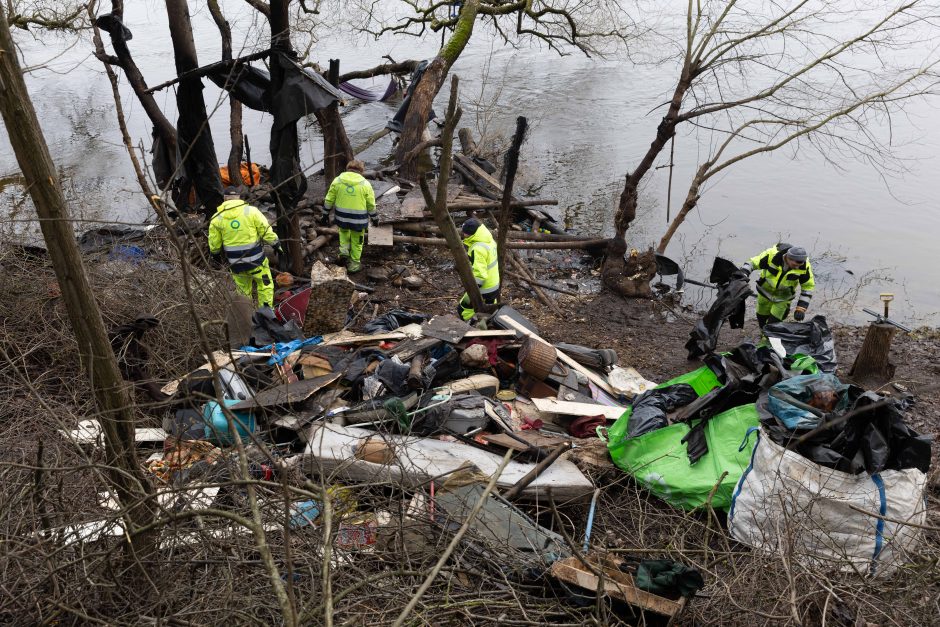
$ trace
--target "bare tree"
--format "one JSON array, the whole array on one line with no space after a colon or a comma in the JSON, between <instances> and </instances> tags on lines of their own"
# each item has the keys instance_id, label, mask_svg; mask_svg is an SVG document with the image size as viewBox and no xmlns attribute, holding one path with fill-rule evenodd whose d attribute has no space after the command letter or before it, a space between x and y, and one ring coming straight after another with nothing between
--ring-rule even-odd
<instances>
[{"instance_id":1,"label":"bare tree","mask_svg":"<svg viewBox=\"0 0 940 627\"><path fill-rule=\"evenodd\" d=\"M461 4L452 5L444 2L434 2L423 8L406 1L415 13L386 24L388 17L377 13L378 9L374 3L366 8L371 23L379 24L365 29L377 38L387 33L395 33L421 37L429 31L442 32L442 48L429 63L414 89L403 126L397 156L403 178L417 178L417 160L404 158L420 143L427 124L433 101L444 84L449 70L466 47L472 36L477 22L483 22L492 27L499 38L508 45L517 46L524 42L538 42L563 55L575 50L587 55L603 54L605 46L612 42L626 43L633 35L632 25L620 8L619 3L606 0L590 0L586 2L555 0L506 2L499 0L469 0ZM453 29L448 39L443 35L447 29Z\"/></svg>"},{"instance_id":2,"label":"bare tree","mask_svg":"<svg viewBox=\"0 0 940 627\"><path fill-rule=\"evenodd\" d=\"M741 0L714 0L698 2L688 1L682 32L663 33L666 42L650 47L679 49L680 74L649 149L626 177L615 220L616 233L604 270L605 284L616 289L626 245L623 239L638 210L638 187L682 123L693 125L713 138L709 153L695 173L682 208L657 248L663 252L678 226L696 205L703 184L719 172L748 157L789 146L808 145L829 155L838 151L879 164L889 152L874 130L904 99L927 92L934 83L936 58L912 60L903 52L923 43L936 8L933 2L917 0L885 7L851 7L829 0L803 0L785 5Z\"/></svg>"},{"instance_id":3,"label":"bare tree","mask_svg":"<svg viewBox=\"0 0 940 627\"><path fill-rule=\"evenodd\" d=\"M100 413L111 479L121 502L126 508L126 521L132 534L148 525L154 516L148 496L152 490L139 465L135 449L134 406L111 349L99 308L85 273L56 169L41 130L25 84L3 9L0 5L0 110L12 145L40 220L40 224L73 331L78 342L82 363ZM136 547L128 546L130 550L148 552L152 547L146 533L136 540Z\"/></svg>"},{"instance_id":4,"label":"bare tree","mask_svg":"<svg viewBox=\"0 0 940 627\"><path fill-rule=\"evenodd\" d=\"M6 20L9 26L28 30L32 27L37 27L45 31L73 31L86 26L84 22L85 12L85 5L79 2L70 1L62 2L49 2L45 0L6 0Z\"/></svg>"},{"instance_id":5,"label":"bare tree","mask_svg":"<svg viewBox=\"0 0 940 627\"><path fill-rule=\"evenodd\" d=\"M241 166L243 150L242 103L235 98L230 96L230 135L231 145L227 163L230 182L235 185L242 185ZM220 8L218 0L208 0L207 5L214 21L219 29L222 41L222 61L229 61L233 60L232 47L232 37L231 26Z\"/></svg>"}]
</instances>

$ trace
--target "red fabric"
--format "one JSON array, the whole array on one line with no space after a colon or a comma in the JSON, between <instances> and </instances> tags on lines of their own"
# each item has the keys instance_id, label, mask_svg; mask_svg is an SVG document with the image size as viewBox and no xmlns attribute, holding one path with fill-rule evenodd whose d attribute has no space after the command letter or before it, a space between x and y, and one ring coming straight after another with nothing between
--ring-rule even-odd
<instances>
[{"instance_id":1,"label":"red fabric","mask_svg":"<svg viewBox=\"0 0 940 627\"><path fill-rule=\"evenodd\" d=\"M497 352L499 347L505 343L505 340L497 339L490 339L488 340L479 338L475 338L466 343L466 348L467 347L477 344L481 344L487 348L488 356L488 362L495 367L498 361L498 356Z\"/></svg>"},{"instance_id":2,"label":"red fabric","mask_svg":"<svg viewBox=\"0 0 940 627\"><path fill-rule=\"evenodd\" d=\"M580 439L592 437L596 437L596 428L606 424L606 418L602 415L584 416L577 419L572 422L568 429L570 435Z\"/></svg>"},{"instance_id":3,"label":"red fabric","mask_svg":"<svg viewBox=\"0 0 940 627\"><path fill-rule=\"evenodd\" d=\"M520 430L537 430L541 429L545 425L541 419L531 419L527 417L522 418L523 423Z\"/></svg>"}]
</instances>

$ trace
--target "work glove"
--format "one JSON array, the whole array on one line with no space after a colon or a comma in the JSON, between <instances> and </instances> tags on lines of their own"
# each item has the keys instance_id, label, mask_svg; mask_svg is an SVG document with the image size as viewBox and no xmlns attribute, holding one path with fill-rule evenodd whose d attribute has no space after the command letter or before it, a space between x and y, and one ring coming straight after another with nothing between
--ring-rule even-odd
<instances>
[{"instance_id":1,"label":"work glove","mask_svg":"<svg viewBox=\"0 0 940 627\"><path fill-rule=\"evenodd\" d=\"M369 216L370 222L372 226L378 226L378 216L374 214L373 214Z\"/></svg>"},{"instance_id":2,"label":"work glove","mask_svg":"<svg viewBox=\"0 0 940 627\"><path fill-rule=\"evenodd\" d=\"M735 280L749 280L750 273L743 268L737 270L732 274L731 278Z\"/></svg>"},{"instance_id":3,"label":"work glove","mask_svg":"<svg viewBox=\"0 0 940 627\"><path fill-rule=\"evenodd\" d=\"M286 254L284 249L281 243L279 242L275 244L274 244L272 248L276 255L281 256L285 255Z\"/></svg>"},{"instance_id":4,"label":"work glove","mask_svg":"<svg viewBox=\"0 0 940 627\"><path fill-rule=\"evenodd\" d=\"M221 268L224 267L225 263L222 251L217 252L219 253L210 254L210 266L217 268Z\"/></svg>"},{"instance_id":5,"label":"work glove","mask_svg":"<svg viewBox=\"0 0 940 627\"><path fill-rule=\"evenodd\" d=\"M797 307L794 312L793 316L795 321L801 322L805 319L806 307Z\"/></svg>"}]
</instances>

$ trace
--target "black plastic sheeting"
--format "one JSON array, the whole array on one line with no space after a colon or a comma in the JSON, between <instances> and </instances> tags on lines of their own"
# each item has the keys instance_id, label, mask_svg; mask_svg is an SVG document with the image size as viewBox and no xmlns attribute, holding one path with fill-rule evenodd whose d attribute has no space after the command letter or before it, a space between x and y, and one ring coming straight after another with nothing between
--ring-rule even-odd
<instances>
[{"instance_id":1,"label":"black plastic sheeting","mask_svg":"<svg viewBox=\"0 0 940 627\"><path fill-rule=\"evenodd\" d=\"M788 355L798 353L812 356L816 361L820 369L824 372L831 373L837 369L837 362L834 340L824 316L818 315L809 321L801 322L783 322L767 324L764 328L764 334L769 338L780 338Z\"/></svg>"},{"instance_id":2,"label":"black plastic sheeting","mask_svg":"<svg viewBox=\"0 0 940 627\"><path fill-rule=\"evenodd\" d=\"M628 437L636 437L668 425L667 413L693 402L698 396L692 387L687 384L677 384L661 388L655 388L643 393L634 400L631 406L632 410L628 423Z\"/></svg>"},{"instance_id":3,"label":"black plastic sheeting","mask_svg":"<svg viewBox=\"0 0 940 627\"><path fill-rule=\"evenodd\" d=\"M276 317L275 313L270 307L263 307L254 312L252 316L252 331L249 344L256 347L261 347L280 342L288 342L304 338L303 331L295 320L291 319L285 323L280 322Z\"/></svg>"},{"instance_id":4,"label":"black plastic sheeting","mask_svg":"<svg viewBox=\"0 0 940 627\"><path fill-rule=\"evenodd\" d=\"M796 452L820 465L851 474L858 474L864 471L873 474L887 470L899 470L914 468L926 473L930 468L932 439L913 430L904 422L904 413L913 403L913 398L905 398L853 416L843 423L820 432L795 448ZM768 410L768 395L764 394L756 405L762 424L772 439L781 446L789 446L810 430L790 430ZM849 396L846 412L834 412L826 416L827 421L880 401L885 398L873 392L867 392L853 385L843 393Z\"/></svg>"},{"instance_id":5,"label":"black plastic sheeting","mask_svg":"<svg viewBox=\"0 0 940 627\"><path fill-rule=\"evenodd\" d=\"M389 391L396 396L401 396L406 395L409 391L407 379L410 368L410 363L402 363L393 359L386 359L380 363L375 372L375 376L380 382L384 384Z\"/></svg>"},{"instance_id":6,"label":"black plastic sheeting","mask_svg":"<svg viewBox=\"0 0 940 627\"><path fill-rule=\"evenodd\" d=\"M580 364L597 369L606 370L610 367L617 364L618 358L616 351L612 349L594 349L578 345L558 342L554 345Z\"/></svg>"},{"instance_id":7,"label":"black plastic sheeting","mask_svg":"<svg viewBox=\"0 0 940 627\"><path fill-rule=\"evenodd\" d=\"M366 323L363 327L363 332L367 334L375 334L393 331L399 327L414 323L421 323L429 319L430 316L423 314L409 312L398 309L388 311L388 312Z\"/></svg>"},{"instance_id":8,"label":"black plastic sheeting","mask_svg":"<svg viewBox=\"0 0 940 627\"><path fill-rule=\"evenodd\" d=\"M747 297L753 294L750 288L748 279L743 278L735 278L720 287L715 300L704 316L695 325L685 346L688 351L689 360L714 352L717 345L718 336L724 321L728 318L731 328L742 328L744 324L745 304Z\"/></svg>"},{"instance_id":9,"label":"black plastic sheeting","mask_svg":"<svg viewBox=\"0 0 940 627\"><path fill-rule=\"evenodd\" d=\"M409 84L402 102L393 118L387 123L386 127L391 131L400 133L403 129L404 123L410 104L411 98L416 87L427 68L429 64L429 60L425 60L419 63L411 75ZM436 114L432 108L428 117L428 121L436 117Z\"/></svg>"},{"instance_id":10,"label":"black plastic sheeting","mask_svg":"<svg viewBox=\"0 0 940 627\"><path fill-rule=\"evenodd\" d=\"M267 71L245 64L241 64L233 68L224 64L219 64L218 68L213 69L207 76L217 86L231 93L234 98L249 108L257 111L271 112L270 75Z\"/></svg>"}]
</instances>

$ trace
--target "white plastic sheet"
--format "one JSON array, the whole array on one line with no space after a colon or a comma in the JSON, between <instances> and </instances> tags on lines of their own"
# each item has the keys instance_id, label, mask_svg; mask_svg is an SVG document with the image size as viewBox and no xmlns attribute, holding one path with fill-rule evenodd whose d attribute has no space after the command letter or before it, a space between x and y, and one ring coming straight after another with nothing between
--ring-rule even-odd
<instances>
[{"instance_id":1,"label":"white plastic sheet","mask_svg":"<svg viewBox=\"0 0 940 627\"><path fill-rule=\"evenodd\" d=\"M735 539L756 549L790 554L802 563L812 566L877 576L890 574L908 559L920 541L919 528L898 521L922 525L926 515L924 499L926 475L918 469L890 470L872 475L865 473L853 475L820 466L793 451L787 450L772 441L761 429L750 463L737 484L728 518L729 531Z\"/></svg>"}]
</instances>

